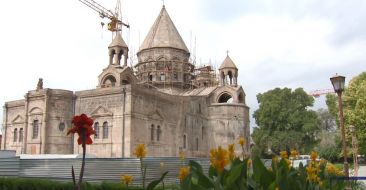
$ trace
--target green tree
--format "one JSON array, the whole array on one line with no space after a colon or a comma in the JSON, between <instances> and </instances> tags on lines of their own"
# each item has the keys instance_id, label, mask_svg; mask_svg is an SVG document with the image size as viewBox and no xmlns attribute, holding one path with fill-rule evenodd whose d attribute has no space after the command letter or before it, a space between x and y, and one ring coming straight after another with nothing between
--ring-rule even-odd
<instances>
[{"instance_id":1,"label":"green tree","mask_svg":"<svg viewBox=\"0 0 366 190\"><path fill-rule=\"evenodd\" d=\"M258 150L262 155L267 153L268 149L275 153L277 153L282 150L288 150L295 148L303 152L307 152L314 147L318 141L316 139L317 132L320 131L320 122L316 112L307 108L313 106L314 99L305 92L302 88L298 88L293 91L289 88L276 88L256 96L260 107L254 112L253 116L256 121L256 123L259 127L254 130L252 136Z\"/></svg>"},{"instance_id":2,"label":"green tree","mask_svg":"<svg viewBox=\"0 0 366 190\"><path fill-rule=\"evenodd\" d=\"M359 152L362 154L366 154L366 71L357 76L352 79L349 83L343 97L344 104L345 126L346 128L351 125L355 126L356 130L356 134L358 139L359 145Z\"/></svg>"},{"instance_id":3,"label":"green tree","mask_svg":"<svg viewBox=\"0 0 366 190\"><path fill-rule=\"evenodd\" d=\"M326 95L326 103L329 113L335 118L337 126L339 126L339 118L338 118L339 116L338 99L336 95L334 94L330 94L330 93Z\"/></svg>"},{"instance_id":4,"label":"green tree","mask_svg":"<svg viewBox=\"0 0 366 190\"><path fill-rule=\"evenodd\" d=\"M332 114L326 109L325 109L322 108L317 110L317 114L320 120L321 126L321 130L332 132L336 130L336 120L333 114Z\"/></svg>"}]
</instances>

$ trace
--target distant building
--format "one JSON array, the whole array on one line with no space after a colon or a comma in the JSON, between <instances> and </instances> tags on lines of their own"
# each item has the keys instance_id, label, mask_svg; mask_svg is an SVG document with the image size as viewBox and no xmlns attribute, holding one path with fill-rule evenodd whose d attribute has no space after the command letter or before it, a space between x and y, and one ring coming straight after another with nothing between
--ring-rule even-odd
<instances>
[{"instance_id":1,"label":"distant building","mask_svg":"<svg viewBox=\"0 0 366 190\"><path fill-rule=\"evenodd\" d=\"M186 156L205 157L209 156L209 150L220 145L225 147L230 143L235 143L241 135L249 142L249 108L246 104L244 90L238 83L238 69L229 56L225 58L217 72L209 65L198 68L190 61L190 53L163 5L160 13L142 44L137 54L138 61L133 68L127 66L128 47L118 32L108 48L109 62L98 77L98 86L94 89L73 92L68 90L43 88L43 80L39 81L36 90L30 90L25 95L25 99L6 102L4 107L3 136L1 148L7 150L16 150L16 154L79 154L82 150L72 135L67 136L66 132L71 126L71 119L73 115L85 113L94 119L94 128L98 133L93 138L93 144L87 147L88 154L93 154L99 157L131 157L135 146L140 143L146 144L149 156L178 156L180 152L185 152ZM246 150L250 149L248 143Z\"/></svg>"}]
</instances>

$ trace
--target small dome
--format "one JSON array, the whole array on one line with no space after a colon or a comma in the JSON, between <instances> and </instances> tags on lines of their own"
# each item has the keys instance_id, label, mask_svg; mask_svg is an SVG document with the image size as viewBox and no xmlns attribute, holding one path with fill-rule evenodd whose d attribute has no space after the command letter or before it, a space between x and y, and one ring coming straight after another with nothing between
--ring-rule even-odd
<instances>
[{"instance_id":1,"label":"small dome","mask_svg":"<svg viewBox=\"0 0 366 190\"><path fill-rule=\"evenodd\" d=\"M117 32L116 36L115 37L111 43L108 47L110 48L115 47L119 47L117 46L121 47L125 47L128 48L128 47L124 41L120 33L121 32Z\"/></svg>"},{"instance_id":2,"label":"small dome","mask_svg":"<svg viewBox=\"0 0 366 190\"><path fill-rule=\"evenodd\" d=\"M234 63L231 58L227 55L227 56L221 65L219 69L220 70L226 68L232 68L237 69L236 65Z\"/></svg>"}]
</instances>

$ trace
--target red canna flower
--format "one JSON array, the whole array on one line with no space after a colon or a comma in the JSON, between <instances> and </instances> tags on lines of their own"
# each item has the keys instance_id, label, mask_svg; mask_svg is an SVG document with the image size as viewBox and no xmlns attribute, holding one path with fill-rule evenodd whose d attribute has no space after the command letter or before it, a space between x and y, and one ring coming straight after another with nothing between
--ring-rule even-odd
<instances>
[{"instance_id":1,"label":"red canna flower","mask_svg":"<svg viewBox=\"0 0 366 190\"><path fill-rule=\"evenodd\" d=\"M85 140L85 144L92 144L92 140L90 136L90 135L95 134L96 134L95 130L93 130L92 126L94 121L85 114L81 114L73 117L72 122L74 125L74 127L70 129L67 133L67 135L71 133L77 133L79 136L78 140L77 140L79 145L84 143L81 137L81 136L84 132L86 136Z\"/></svg>"}]
</instances>

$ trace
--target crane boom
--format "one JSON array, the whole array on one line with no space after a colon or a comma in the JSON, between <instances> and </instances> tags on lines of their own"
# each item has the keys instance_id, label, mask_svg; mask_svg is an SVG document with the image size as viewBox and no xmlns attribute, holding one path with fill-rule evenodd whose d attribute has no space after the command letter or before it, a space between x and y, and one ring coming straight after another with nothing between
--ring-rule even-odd
<instances>
[{"instance_id":1,"label":"crane boom","mask_svg":"<svg viewBox=\"0 0 366 190\"><path fill-rule=\"evenodd\" d=\"M315 90L308 93L308 95L312 96L316 98L320 97L320 95L328 94L330 93L334 93L334 90L332 89L322 89L320 90Z\"/></svg>"},{"instance_id":2,"label":"crane boom","mask_svg":"<svg viewBox=\"0 0 366 190\"><path fill-rule=\"evenodd\" d=\"M102 18L106 17L110 19L115 18L116 16L113 12L103 7L103 6L96 2L92 0L78 0L81 2L94 10L99 13Z\"/></svg>"},{"instance_id":3,"label":"crane boom","mask_svg":"<svg viewBox=\"0 0 366 190\"><path fill-rule=\"evenodd\" d=\"M115 13L110 10L107 9L98 3L93 0L78 0L95 11L98 12L101 18L107 18L112 21L109 23L108 24L108 30L113 31L111 32L121 31L122 27L122 25L127 26L125 27L129 28L129 25L124 23L121 20L123 19L117 18L122 15L119 15L118 12ZM117 6L118 8L119 10L119 6Z\"/></svg>"}]
</instances>

